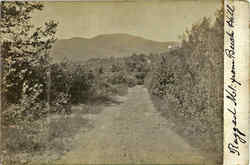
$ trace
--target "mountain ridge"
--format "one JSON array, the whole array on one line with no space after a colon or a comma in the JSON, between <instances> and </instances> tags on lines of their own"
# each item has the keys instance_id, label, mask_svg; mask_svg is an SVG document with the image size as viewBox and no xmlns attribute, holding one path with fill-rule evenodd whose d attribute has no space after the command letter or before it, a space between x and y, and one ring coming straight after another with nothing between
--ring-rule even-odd
<instances>
[{"instance_id":1,"label":"mountain ridge","mask_svg":"<svg viewBox=\"0 0 250 165\"><path fill-rule=\"evenodd\" d=\"M69 39L65 39L57 40L52 50L52 55L55 61L60 61L66 57L67 58L73 61L83 61L87 60L91 58L116 57L123 57L132 55L134 53L142 53L146 54L155 53L160 53L168 51L169 48L178 45L178 42L172 41L166 42L162 42L150 40L145 38L124 33L115 33L111 34L103 34L90 38L78 37L74 37Z\"/></svg>"}]
</instances>

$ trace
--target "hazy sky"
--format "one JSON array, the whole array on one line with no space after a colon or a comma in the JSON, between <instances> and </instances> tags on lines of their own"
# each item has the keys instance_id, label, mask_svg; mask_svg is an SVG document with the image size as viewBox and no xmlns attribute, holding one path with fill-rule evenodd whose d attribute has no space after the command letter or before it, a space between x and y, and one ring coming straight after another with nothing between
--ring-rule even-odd
<instances>
[{"instance_id":1,"label":"hazy sky","mask_svg":"<svg viewBox=\"0 0 250 165\"><path fill-rule=\"evenodd\" d=\"M33 18L34 23L38 25L50 19L59 21L59 25L57 34L58 38L64 38L81 37L90 38L100 34L121 33L126 33L143 37L149 39L159 41L174 41L178 40L178 36L184 32L186 28L191 26L194 23L198 21L204 16L213 17L216 10L221 7L220 0L151 0L151 2L141 0L134 2L56 2L44 2L45 6L43 11L34 13Z\"/></svg>"}]
</instances>

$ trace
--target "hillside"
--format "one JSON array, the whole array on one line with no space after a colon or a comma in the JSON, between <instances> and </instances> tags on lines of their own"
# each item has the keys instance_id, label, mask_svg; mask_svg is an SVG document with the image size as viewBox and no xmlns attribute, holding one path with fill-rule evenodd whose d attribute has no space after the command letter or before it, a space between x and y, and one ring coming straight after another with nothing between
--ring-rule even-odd
<instances>
[{"instance_id":1,"label":"hillside","mask_svg":"<svg viewBox=\"0 0 250 165\"><path fill-rule=\"evenodd\" d=\"M170 47L179 44L176 42L158 42L127 34L106 34L104 35L100 35L90 39L84 38L75 38L58 40L55 44L52 51L52 55L55 60L61 60L66 57L71 59L73 61L82 61L87 60L91 58L104 57L122 57L131 55L134 53L147 53L145 54L153 53L157 53L166 52Z\"/></svg>"}]
</instances>

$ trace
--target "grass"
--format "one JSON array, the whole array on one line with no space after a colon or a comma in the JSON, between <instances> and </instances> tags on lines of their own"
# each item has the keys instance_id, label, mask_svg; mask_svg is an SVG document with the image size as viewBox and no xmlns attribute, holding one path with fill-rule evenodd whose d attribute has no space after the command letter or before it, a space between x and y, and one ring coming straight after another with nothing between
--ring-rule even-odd
<instances>
[{"instance_id":1,"label":"grass","mask_svg":"<svg viewBox=\"0 0 250 165\"><path fill-rule=\"evenodd\" d=\"M151 94L151 99L155 107L165 119L169 121L170 124L168 125L171 129L173 131L179 135L183 137L185 137L186 142L190 144L192 146L197 149L204 154L207 155L211 153L212 154L212 158L219 162L219 165L222 160L222 151L223 147L221 143L217 144L213 141L211 140L211 136L209 136L210 131L204 132L203 136L197 133L195 128L201 125L201 124L196 121L190 120L186 120L182 118L175 115L175 111L176 105L171 103L169 100L167 101L156 96L152 95ZM218 137L215 141L219 141L221 137L221 133L216 135L212 135ZM209 117L206 118L209 119Z\"/></svg>"},{"instance_id":2,"label":"grass","mask_svg":"<svg viewBox=\"0 0 250 165\"><path fill-rule=\"evenodd\" d=\"M27 164L37 159L49 159L53 160L59 158L63 154L71 149L71 143L74 139L74 136L80 131L86 131L91 130L92 126L89 120L83 117L84 114L94 111L97 112L101 112L101 107L94 107L85 105L81 105L80 108L73 108L73 114L70 115L52 114L47 118L41 119L31 123L25 122L21 122L17 125L13 125L7 128L8 127L3 128L4 137L3 144L5 144L3 152L4 156L4 160L3 161L5 165L20 165Z\"/></svg>"},{"instance_id":3,"label":"grass","mask_svg":"<svg viewBox=\"0 0 250 165\"><path fill-rule=\"evenodd\" d=\"M28 164L31 162L39 162L39 160L48 160L46 165L49 165L49 162L57 159L67 152L71 150L71 145L74 138L77 133L80 132L88 131L93 128L90 120L83 117L86 114L97 114L102 112L104 106L111 104L119 104L119 101L115 100L115 95L113 96L101 96L93 98L89 98L85 103L71 106L72 114L68 115L54 113L45 118L40 119L36 121L30 122L19 122L18 124L7 127L3 127L2 131L3 133L3 144L6 144L3 147L3 161L4 165L23 165ZM118 85L114 88L117 89L116 95L122 96L126 95L128 91L128 87L124 85Z\"/></svg>"}]
</instances>

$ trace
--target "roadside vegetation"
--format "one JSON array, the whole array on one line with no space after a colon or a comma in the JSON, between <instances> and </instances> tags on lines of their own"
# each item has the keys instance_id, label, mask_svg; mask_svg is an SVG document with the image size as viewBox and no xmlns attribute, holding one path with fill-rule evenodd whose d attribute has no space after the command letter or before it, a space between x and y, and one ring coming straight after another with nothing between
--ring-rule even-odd
<instances>
[{"instance_id":1,"label":"roadside vegetation","mask_svg":"<svg viewBox=\"0 0 250 165\"><path fill-rule=\"evenodd\" d=\"M36 2L2 2L1 29L1 51L2 57L1 74L2 144L2 153L4 157L4 164L28 164L32 154L43 153L49 150L56 150L56 152L67 150L66 144L70 138L85 125L90 128L87 120L83 120L78 114L90 113L94 111L100 112L102 103L115 102L114 96L121 95L126 95L128 89L137 85L145 85L149 92L156 108L166 119L174 123L172 129L187 139L190 144L204 151L213 151L222 154L223 78L223 10L219 10L216 14L216 20L212 23L210 19L206 18L195 24L185 33L180 47L168 50L161 54L136 54L126 57L95 58L81 63L72 62L67 59L56 63L52 63L50 51L56 39L56 31L57 23L53 21L46 22L42 27L33 27L30 20L32 11L43 9L43 5ZM57 140L63 137L67 137L64 142ZM81 105L80 111L75 109L76 105Z\"/></svg>"}]
</instances>

